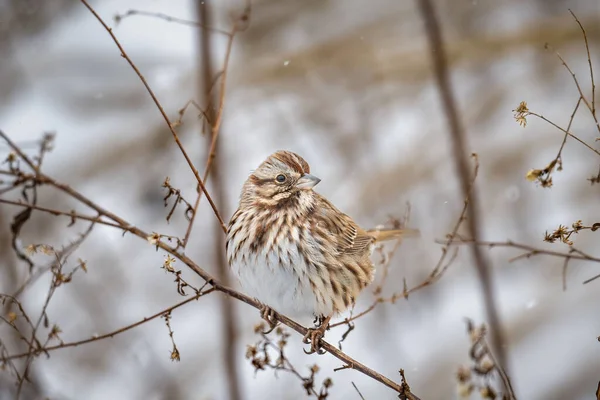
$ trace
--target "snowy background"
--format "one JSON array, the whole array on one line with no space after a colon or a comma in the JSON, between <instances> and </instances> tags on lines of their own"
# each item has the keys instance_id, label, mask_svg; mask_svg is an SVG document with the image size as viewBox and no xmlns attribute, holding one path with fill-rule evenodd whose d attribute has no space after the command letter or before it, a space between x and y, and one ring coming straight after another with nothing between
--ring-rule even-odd
<instances>
[{"instance_id":1,"label":"snowy background","mask_svg":"<svg viewBox=\"0 0 600 400\"><path fill-rule=\"evenodd\" d=\"M446 122L432 76L423 23L414 1L374 0L291 1L260 0L253 2L250 27L236 37L230 66L219 154L225 219L236 209L239 190L249 171L276 149L295 150L310 163L312 172L323 180L316 189L366 228L385 222L389 215L402 216L407 202L412 204L411 225L420 229L423 237L403 244L392 261L385 294L401 290L404 276L410 285L422 281L441 256L437 241L452 229L463 202L454 166ZM544 232L581 219L587 224L598 222L598 187L584 180L598 171L598 157L575 142L568 142L563 154L564 171L554 174L554 188L544 189L524 178L529 168L543 168L557 153L563 134L533 117L524 130L514 120L511 111L524 99L531 109L565 127L579 94L554 53L543 50L546 41L558 50L578 76L586 93L590 92L588 65L580 30L566 9L572 8L588 31L593 64L600 66L600 6L596 0L435 1L442 24L455 90L472 152L478 152L481 168L477 183L482 209L482 239L498 241L512 240L564 252L567 245L542 243ZM27 149L46 131L57 132L55 149L47 158L45 172L77 189L101 205L148 231L182 236L186 225L181 212L167 225L161 185L166 176L192 201L196 189L193 177L149 95L102 27L79 1L0 0L0 128ZM235 342L224 341L220 293L176 310L171 321L182 362L171 363L168 331L160 319L111 339L55 352L35 361L27 394L31 399L232 399L224 358L225 347L234 347L241 399L294 399L306 396L297 377L254 370L244 357L246 346L258 340L252 328L259 320L258 311L235 301ZM583 286L582 281L598 273L598 264L573 261L567 275L568 291L562 291L562 260L544 257L508 262L520 252L512 249L494 249L485 253L490 257L512 380L519 399L591 399L600 378L600 280ZM384 375L399 381L398 369L404 368L413 390L424 399L456 398L456 367L469 363L465 316L484 323L482 298L469 250L466 246L441 281L395 304L384 304L361 320L345 342L343 351ZM62 340L72 341L115 330L180 301L170 275L159 269L165 256L144 241L100 225L74 256L86 259L90 270L57 292L47 312L63 331ZM186 101L199 98L199 30L141 15L123 20L113 30L173 120ZM287 354L300 371L317 362L321 368L318 378L332 377L331 399L358 399L352 381L367 399L395 399L393 391L353 370L331 371L342 364L331 356L305 356L298 335L292 334ZM138 8L197 21L199 4L181 0L107 0L90 2L112 27L114 15ZM215 274L215 255L223 253L223 237L215 234L215 217L203 199L187 254ZM9 224L17 209L0 205L0 292L11 293L25 277L25 268L11 252ZM58 246L74 240L85 224L66 229L67 220L36 213L22 235L23 244L43 242ZM208 148L199 120L190 112L178 130L190 155L202 171ZM212 25L227 31L244 4L224 0L211 2ZM26 308L37 316L49 284L48 275L21 296ZM597 135L589 114L582 110L572 130L591 144ZM66 210L78 207L54 190L43 189L40 204ZM577 247L598 256L598 234L587 231L575 236ZM213 34L214 68L220 70L227 38ZM13 398L13 379L0 370L0 400ZM373 300L369 289L359 298L358 311ZM326 338L335 344L344 330L329 331ZM186 272L186 279L201 285L198 277ZM15 350L23 347L12 338Z\"/></svg>"}]
</instances>

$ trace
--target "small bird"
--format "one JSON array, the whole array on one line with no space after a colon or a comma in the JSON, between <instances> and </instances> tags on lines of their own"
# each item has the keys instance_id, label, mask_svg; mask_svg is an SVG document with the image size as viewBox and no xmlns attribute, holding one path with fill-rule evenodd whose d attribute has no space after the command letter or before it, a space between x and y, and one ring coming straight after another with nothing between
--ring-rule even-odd
<instances>
[{"instance_id":1,"label":"small bird","mask_svg":"<svg viewBox=\"0 0 600 400\"><path fill-rule=\"evenodd\" d=\"M320 350L319 341L323 336L331 318L352 306L360 292L373 280L375 267L370 259L376 243L418 233L414 230L363 230L348 216L337 209L333 204L312 189L321 181L310 173L310 167L302 157L290 151L277 151L266 159L247 179L243 186L238 208L229 222L226 245L227 260L245 292L262 303L261 316L269 323L272 331L277 322L273 317L273 311L292 317L313 317L321 322L317 328L309 329L303 341L311 346L310 354Z\"/></svg>"}]
</instances>

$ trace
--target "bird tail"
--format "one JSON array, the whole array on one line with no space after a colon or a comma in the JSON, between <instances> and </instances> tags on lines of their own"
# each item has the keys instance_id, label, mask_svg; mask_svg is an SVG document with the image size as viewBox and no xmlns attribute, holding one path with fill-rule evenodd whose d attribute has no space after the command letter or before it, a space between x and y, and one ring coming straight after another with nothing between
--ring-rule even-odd
<instances>
[{"instance_id":1,"label":"bird tail","mask_svg":"<svg viewBox=\"0 0 600 400\"><path fill-rule=\"evenodd\" d=\"M420 231L416 229L375 229L367 231L367 232L374 237L377 242L380 242L389 240L398 239L401 237L420 237Z\"/></svg>"}]
</instances>

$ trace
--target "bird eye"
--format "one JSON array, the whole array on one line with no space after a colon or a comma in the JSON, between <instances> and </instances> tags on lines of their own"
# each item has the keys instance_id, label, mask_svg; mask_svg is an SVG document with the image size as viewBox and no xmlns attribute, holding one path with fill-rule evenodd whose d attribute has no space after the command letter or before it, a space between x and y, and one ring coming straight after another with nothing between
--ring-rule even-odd
<instances>
[{"instance_id":1,"label":"bird eye","mask_svg":"<svg viewBox=\"0 0 600 400\"><path fill-rule=\"evenodd\" d=\"M276 180L277 182L282 183L286 181L286 176L282 174L278 175L277 174Z\"/></svg>"}]
</instances>

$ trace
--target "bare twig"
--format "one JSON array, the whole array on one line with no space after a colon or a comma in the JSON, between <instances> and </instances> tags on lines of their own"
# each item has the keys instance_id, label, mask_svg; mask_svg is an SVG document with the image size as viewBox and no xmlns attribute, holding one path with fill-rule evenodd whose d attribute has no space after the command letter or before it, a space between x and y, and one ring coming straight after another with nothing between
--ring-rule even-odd
<instances>
[{"instance_id":1,"label":"bare twig","mask_svg":"<svg viewBox=\"0 0 600 400\"><path fill-rule=\"evenodd\" d=\"M358 394L361 399L361 400L365 400L364 396L362 394L354 382L351 382L352 385Z\"/></svg>"},{"instance_id":2,"label":"bare twig","mask_svg":"<svg viewBox=\"0 0 600 400\"><path fill-rule=\"evenodd\" d=\"M18 298L26 288L30 286L45 273L50 270L57 267L56 260L53 260L49 265L43 268L36 269L19 287L12 295L14 298ZM57 253L59 259L67 259L88 237L95 225L93 222L78 238L69 244Z\"/></svg>"},{"instance_id":3,"label":"bare twig","mask_svg":"<svg viewBox=\"0 0 600 400\"><path fill-rule=\"evenodd\" d=\"M579 26L582 32L585 44L587 54L590 73L592 89L592 98L591 103L584 94L577 78L575 74L560 54L548 44L546 44L546 48L552 49L563 65L571 75L574 82L584 103L590 112L591 115L595 122L596 128L600 134L600 124L596 115L595 102L595 85L592 65L591 60L587 35L583 26L570 8L569 11Z\"/></svg>"},{"instance_id":4,"label":"bare twig","mask_svg":"<svg viewBox=\"0 0 600 400\"><path fill-rule=\"evenodd\" d=\"M206 196L216 217L219 221L224 232L226 232L226 226L210 195L207 191L198 171L191 160L173 127L171 122L153 91L148 84L145 78L141 73L135 64L127 54L112 30L89 4L86 0L80 0L85 6L89 10L105 29L109 34L121 53L121 56L126 59L126 60L138 76L142 82L161 114L167 124L168 128L172 134L175 141L185 159L193 173L200 187Z\"/></svg>"},{"instance_id":5,"label":"bare twig","mask_svg":"<svg viewBox=\"0 0 600 400\"><path fill-rule=\"evenodd\" d=\"M115 15L114 19L116 23L120 23L123 20L129 17L134 16L145 16L153 18L161 19L165 21L207 30L225 35L229 35L229 32L219 29L208 26L200 22L193 21L171 16L163 13L159 13L151 12L140 10L130 9L124 13Z\"/></svg>"},{"instance_id":6,"label":"bare twig","mask_svg":"<svg viewBox=\"0 0 600 400\"><path fill-rule=\"evenodd\" d=\"M315 381L316 375L319 371L319 367L315 364L309 368L310 373L307 377L302 375L286 356L285 351L290 334L280 327L278 327L275 332L278 338L275 344L264 332L265 327L263 322L255 327L255 332L261 334L261 340L254 345L247 345L246 358L249 359L256 372L270 368L276 372L281 371L286 371L297 377L302 383L303 388L309 397L313 396L320 400L325 400L328 396L328 389L334 384L330 378L325 378L318 392L315 387ZM274 359L271 353L275 353L278 356Z\"/></svg>"},{"instance_id":7,"label":"bare twig","mask_svg":"<svg viewBox=\"0 0 600 400\"><path fill-rule=\"evenodd\" d=\"M595 85L593 68L591 60L589 45L587 35L585 30L582 24L570 8L569 11L579 26L582 32L585 44L587 54L587 58L588 62L592 88L591 101L591 110L592 115L596 121L596 125L600 130L600 127L596 118L595 95Z\"/></svg>"},{"instance_id":8,"label":"bare twig","mask_svg":"<svg viewBox=\"0 0 600 400\"><path fill-rule=\"evenodd\" d=\"M218 100L219 104L215 120L214 113L211 107L213 100L212 89L213 85L212 50L211 35L204 29L199 30L200 47L199 52L200 87L198 91L203 104L207 105L206 113L209 121L212 125L211 134L208 138L210 142L207 162L203 178L205 183L212 174L213 183L212 188L214 199L220 210L225 210L226 200L225 186L221 175L220 158L215 157L224 106L225 90L228 66L234 38L238 28L238 24L236 21L228 40ZM222 346L224 364L227 376L229 399L236 400L241 398L237 363L237 325L234 310L233 300L227 296L221 296L221 325L223 341L227 344ZM215 224L216 232L210 239L217 250L214 258L217 269L216 276L224 285L229 286L229 272L224 253L220 249L221 242L220 227ZM208 4L197 2L196 7L198 18L204 26L209 25L212 20L211 9ZM184 240L184 246L190 237L194 219L198 209L202 192L198 190L195 204L193 209ZM214 161L215 167L211 172L211 167Z\"/></svg>"},{"instance_id":9,"label":"bare twig","mask_svg":"<svg viewBox=\"0 0 600 400\"><path fill-rule=\"evenodd\" d=\"M24 382L27 378L30 367L33 361L34 355L39 351L43 351L43 349L36 349L36 343L39 343L37 333L43 320L46 327L48 324L47 308L56 290L61 284L69 282L74 271L67 275L63 274L62 270L65 260L60 258L59 253L49 246L45 246L45 252L50 255L55 259L54 269L52 271L53 274L51 283L39 316L32 330L30 339L26 343L28 344L29 350L26 356L24 369L20 380L18 381L16 399L18 400L22 392Z\"/></svg>"},{"instance_id":10,"label":"bare twig","mask_svg":"<svg viewBox=\"0 0 600 400\"><path fill-rule=\"evenodd\" d=\"M478 388L483 398L500 398L496 394L491 382L492 373L496 371L504 387L502 399L513 400L517 399L509 377L504 368L497 360L493 353L490 349L486 339L487 330L485 326L476 327L472 321L467 319L466 324L471 343L471 347L469 353L470 357L473 361L472 371L483 379L483 385ZM464 383L471 380L470 374L459 371L459 382Z\"/></svg>"},{"instance_id":11,"label":"bare twig","mask_svg":"<svg viewBox=\"0 0 600 400\"><path fill-rule=\"evenodd\" d=\"M372 304L364 310L356 315L352 315L342 321L328 325L332 328L342 325L347 325L349 330L344 333L343 340L348 333L354 329L352 322L364 316L374 310L378 304L387 302L394 303L401 298L408 299L409 295L434 283L439 280L453 262L458 254L455 250L448 259L450 248L457 239L459 230L462 224L466 219L470 198L479 169L479 164L477 155L473 152L472 156L474 163L473 171L467 195L464 200L463 208L451 232L446 236L446 240L442 242L442 253L437 263L427 277L420 283L408 289L405 280L403 291L395 293L388 297L383 297L379 296L384 279L382 279L382 283L375 288L375 294L378 295ZM391 255L386 258L385 267L391 258ZM387 268L384 269L384 276L387 269ZM400 244L398 242L394 249Z\"/></svg>"},{"instance_id":12,"label":"bare twig","mask_svg":"<svg viewBox=\"0 0 600 400\"><path fill-rule=\"evenodd\" d=\"M174 310L183 306L203 296L215 291L215 288L209 288L194 296L152 315L108 333L101 335L95 335L89 338L71 342L63 343L58 345L50 346L43 348L37 349L33 352L34 356L43 352L48 353L57 350L78 346L110 338L137 327L155 319L170 313ZM12 360L22 358L28 356L29 353L21 353L1 358L2 361Z\"/></svg>"},{"instance_id":13,"label":"bare twig","mask_svg":"<svg viewBox=\"0 0 600 400\"><path fill-rule=\"evenodd\" d=\"M515 261L522 258L528 258L540 255L544 255L580 260L596 262L600 262L600 258L590 256L586 254L582 255L580 251L575 249L574 251L580 254L574 254L571 252L564 253L550 250L541 249L528 245L511 241L477 241L470 239L461 238L460 241L455 242L458 244L473 244L479 246L486 246L491 248L498 247L510 247L525 250L525 253L513 258L509 261Z\"/></svg>"},{"instance_id":14,"label":"bare twig","mask_svg":"<svg viewBox=\"0 0 600 400\"><path fill-rule=\"evenodd\" d=\"M600 151L599 151L595 149L590 145L578 137L567 130L561 127L555 123L551 121L542 115L533 112L529 112L529 115L532 115L537 117L548 123L561 131L567 135L583 145L591 151L598 155L600 155Z\"/></svg>"},{"instance_id":15,"label":"bare twig","mask_svg":"<svg viewBox=\"0 0 600 400\"><path fill-rule=\"evenodd\" d=\"M68 212L30 204L17 201L13 201L6 199L0 198L0 204L5 204L22 207L29 209L36 210L50 214L56 216L68 216L71 220L69 226L73 224L75 220L81 220L88 221L99 224L121 229L127 231L127 228L118 223L103 220L101 216L92 216L84 215L77 213L73 210Z\"/></svg>"},{"instance_id":16,"label":"bare twig","mask_svg":"<svg viewBox=\"0 0 600 400\"><path fill-rule=\"evenodd\" d=\"M461 185L463 197L467 197L469 192L470 170L467 157L467 139L460 119L451 85L446 56L440 26L431 0L418 0L419 9L424 22L429 44L435 78L448 123L448 132L451 137L455 165ZM495 291L492 280L490 264L481 250L476 246L471 246L472 253L479 281L480 281L485 308L492 335L492 345L501 363L505 366L507 357L503 348L504 338L496 304ZM470 198L471 206L469 210L467 223L473 237L479 239L482 219L476 190L472 190Z\"/></svg>"},{"instance_id":17,"label":"bare twig","mask_svg":"<svg viewBox=\"0 0 600 400\"><path fill-rule=\"evenodd\" d=\"M242 14L235 23L231 31L228 35L228 39L222 71L220 75L220 83L218 103L215 118L212 118L212 113L209 106L213 103L210 95L212 91L212 83L209 85L212 74L205 74L204 81L205 90L207 91L206 98L208 106L207 113L211 118L207 119L212 123L211 134L211 139L203 179L205 183L209 177L213 161L216 155L216 150L217 140L219 136L223 113L226 89L227 75L230 57L235 36L238 32L246 28L250 17L250 6L248 5ZM198 193L184 239L184 246L186 245L190 237L194 222L201 199L202 193L199 189Z\"/></svg>"},{"instance_id":18,"label":"bare twig","mask_svg":"<svg viewBox=\"0 0 600 400\"><path fill-rule=\"evenodd\" d=\"M566 289L566 271L568 263L572 260L580 260L600 263L600 258L592 256L572 246L569 247L569 251L565 253L549 250L537 248L532 246L511 241L498 242L488 241L475 241L471 239L461 238L457 244L462 244L469 243L478 246L482 246L491 248L498 247L509 247L524 250L526 252L510 259L509 262L513 262L520 259L533 257L543 255L561 258L564 259L562 270L563 276L563 289ZM587 284L600 277L600 274L584 281L583 284Z\"/></svg>"}]
</instances>

